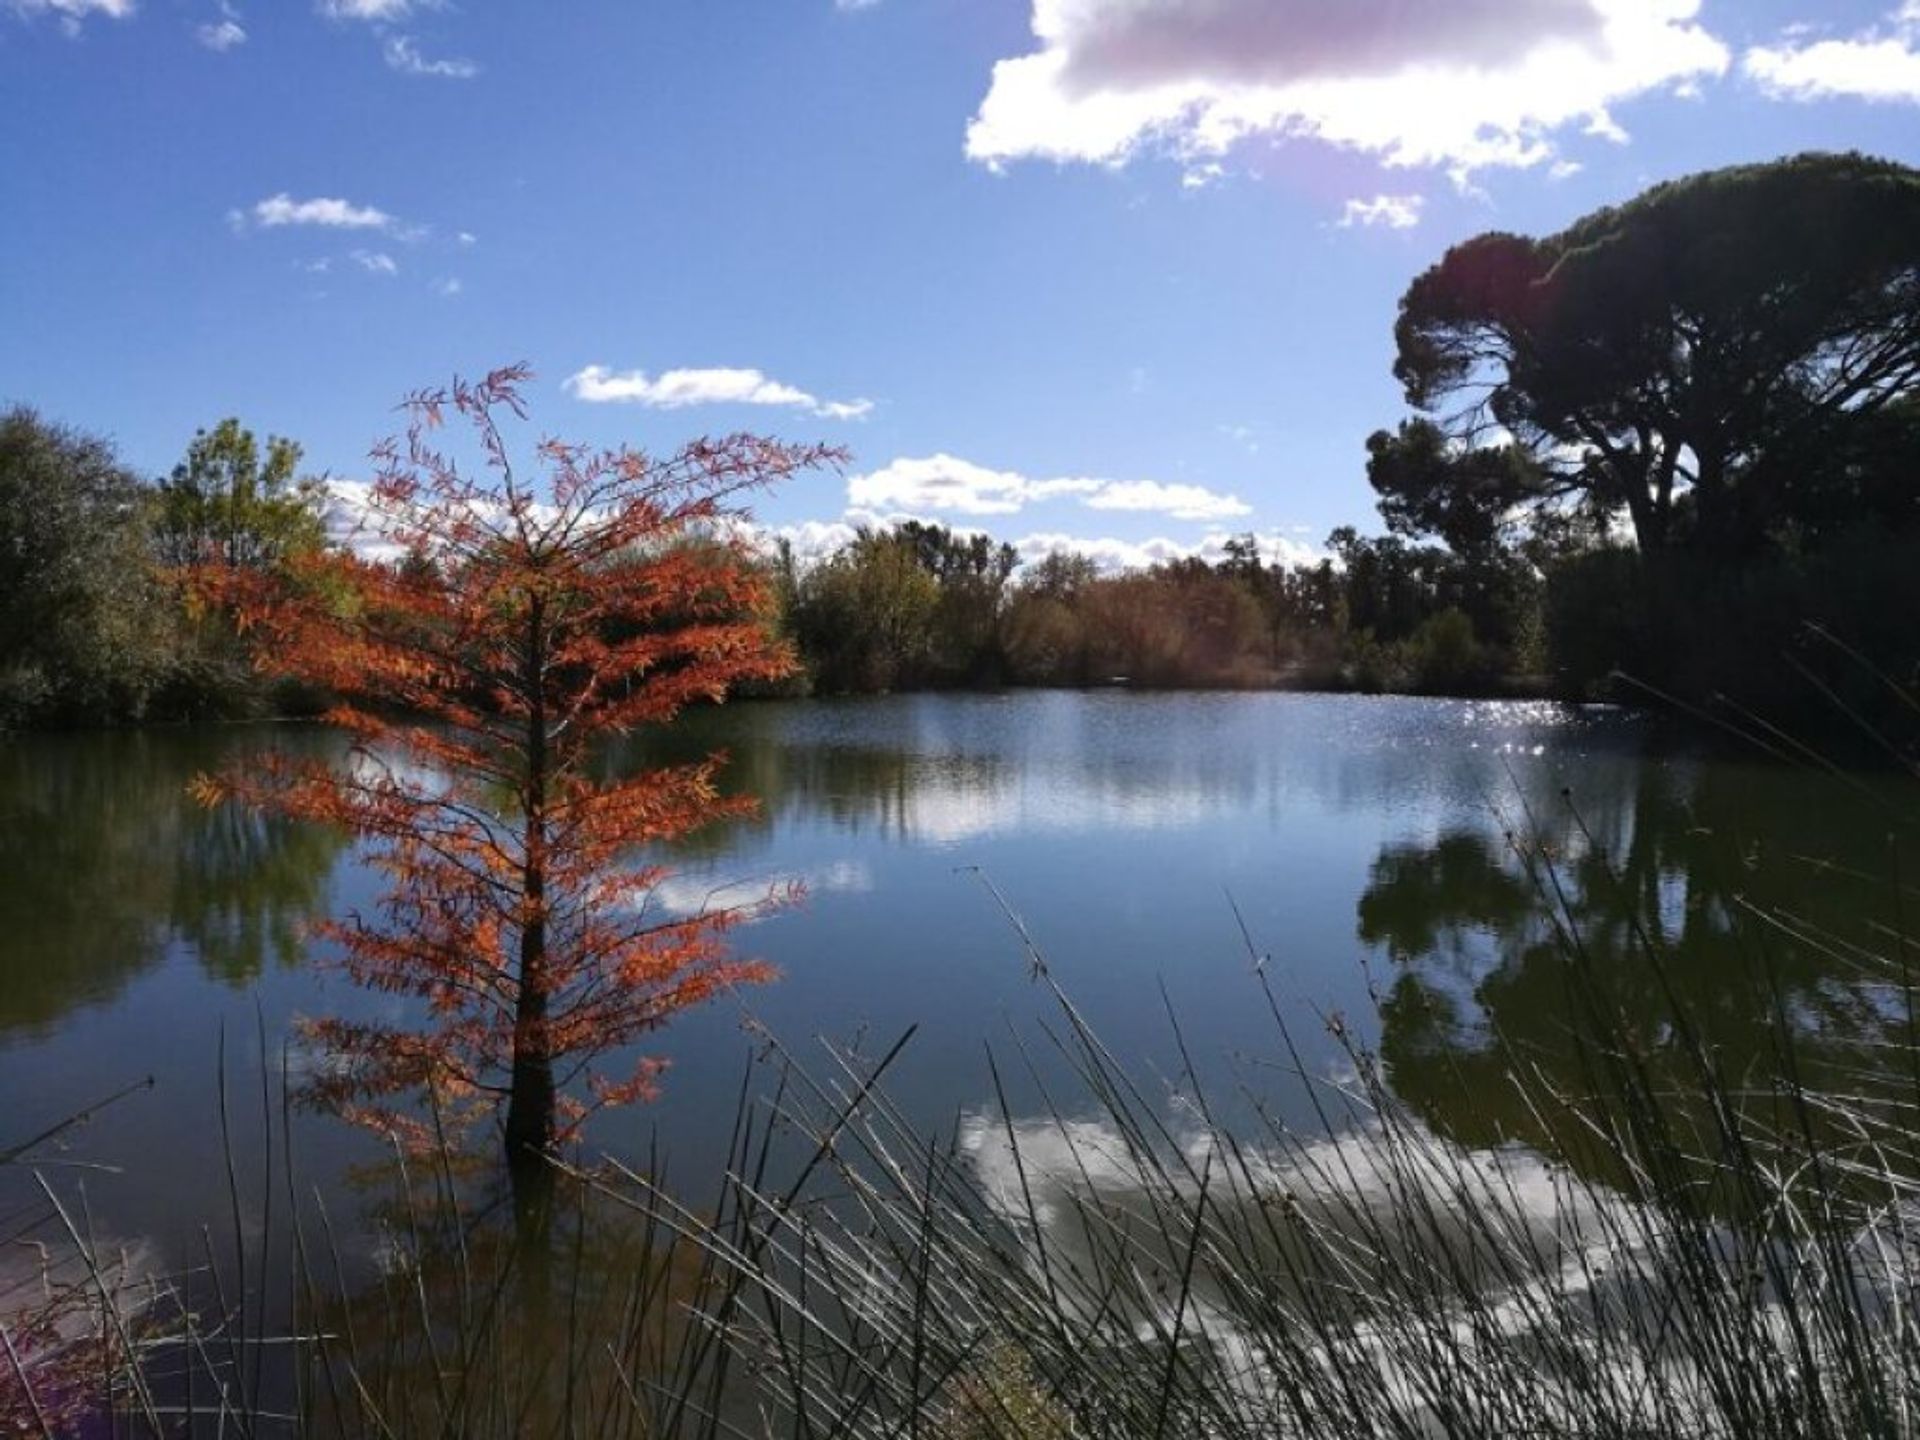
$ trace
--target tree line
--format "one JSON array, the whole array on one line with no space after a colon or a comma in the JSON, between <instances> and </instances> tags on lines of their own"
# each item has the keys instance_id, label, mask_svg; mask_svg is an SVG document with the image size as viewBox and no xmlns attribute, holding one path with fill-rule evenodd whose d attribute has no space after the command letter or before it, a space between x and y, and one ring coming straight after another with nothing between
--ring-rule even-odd
<instances>
[{"instance_id":1,"label":"tree line","mask_svg":"<svg viewBox=\"0 0 1920 1440\"><path fill-rule=\"evenodd\" d=\"M1523 561L1460 557L1444 547L1336 530L1324 561L1291 565L1263 556L1252 534L1229 539L1217 564L1195 558L1107 574L1090 557L1062 550L1021 568L1014 550L983 535L912 520L888 529L862 530L834 553L805 563L782 543L763 562L770 585L758 618L797 652L799 668L762 692L839 694L1008 684L1359 688L1374 690L1489 690L1537 670L1537 582ZM235 418L196 434L179 466L158 482L142 482L102 440L15 409L0 421L0 725L63 725L318 713L329 701L184 581L190 568L209 563L247 575L284 576L327 547L323 483L300 472L301 447L278 436L261 443Z\"/></svg>"},{"instance_id":2,"label":"tree line","mask_svg":"<svg viewBox=\"0 0 1920 1440\"><path fill-rule=\"evenodd\" d=\"M1475 563L1440 547L1337 529L1329 539L1327 558L1306 564L1265 557L1252 533L1228 538L1217 562L1194 556L1111 574L1073 550L1052 551L1021 569L1012 547L935 524L909 520L887 529L864 529L832 554L807 566L783 546L776 560L781 619L804 661L804 682L827 694L984 685L1274 687L1483 692L1529 682L1539 663L1536 577L1518 558Z\"/></svg>"}]
</instances>

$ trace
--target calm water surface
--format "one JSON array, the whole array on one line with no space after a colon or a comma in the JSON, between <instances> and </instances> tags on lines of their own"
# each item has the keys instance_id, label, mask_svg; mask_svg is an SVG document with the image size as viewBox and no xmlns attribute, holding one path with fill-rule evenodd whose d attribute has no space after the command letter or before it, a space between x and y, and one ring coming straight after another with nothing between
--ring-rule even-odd
<instances>
[{"instance_id":1,"label":"calm water surface","mask_svg":"<svg viewBox=\"0 0 1920 1440\"><path fill-rule=\"evenodd\" d=\"M991 880L1109 1045L1147 1077L1177 1073L1169 1007L1207 1081L1298 1104L1253 963L1263 966L1308 1071L1337 1076L1348 1063L1328 1019L1380 1054L1391 1083L1441 1131L1473 1144L1524 1132L1524 1115L1504 1115L1491 1029L1554 1051L1562 980L1549 919L1503 837L1520 832L1549 842L1575 923L1601 963L1626 946L1637 914L1669 950L1674 978L1731 1064L1759 1051L1769 970L1814 1048L1847 1046L1903 1019L1885 981L1799 946L1728 937L1737 912L1786 908L1848 940L1896 922L1889 838L1908 834L1920 794L1887 778L1822 775L1706 754L1621 711L1526 704L1318 697L1026 693L731 706L621 763L724 746L732 785L765 801L760 818L707 833L680 848L671 904L801 880L806 904L738 931L738 945L779 965L781 982L678 1020L656 1049L674 1062L660 1103L602 1121L592 1143L632 1158L655 1140L683 1178L719 1165L744 1067L764 1031L809 1056L821 1038L872 1055L918 1025L894 1076L894 1095L917 1123L940 1129L993 1109L987 1048L1004 1061L1013 1109L1038 1114L1040 1082L1060 1079L1042 1023L1054 1015ZM155 1083L65 1136L54 1175L86 1194L96 1227L182 1264L228 1207L220 1118L222 1045L234 1142L250 1167L260 1161L272 1073L305 1063L288 1039L298 1013L367 1013L381 1004L309 960L300 934L306 918L371 904L375 886L335 836L197 808L184 794L189 776L270 745L332 751L339 742L318 730L276 728L8 739L0 743L0 1150L137 1079ZM335 1121L306 1115L292 1126L299 1171L350 1235L376 1144ZM1665 1035L1658 995L1629 989L1630 1017L1657 1047ZM19 1200L19 1171L0 1171L0 1213Z\"/></svg>"}]
</instances>

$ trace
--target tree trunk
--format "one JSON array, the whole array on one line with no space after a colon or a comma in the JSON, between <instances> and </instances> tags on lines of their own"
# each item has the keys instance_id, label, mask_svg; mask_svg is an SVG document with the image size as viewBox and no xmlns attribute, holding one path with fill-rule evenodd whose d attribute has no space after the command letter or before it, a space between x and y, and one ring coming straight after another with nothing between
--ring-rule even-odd
<instances>
[{"instance_id":1,"label":"tree trunk","mask_svg":"<svg viewBox=\"0 0 1920 1440\"><path fill-rule=\"evenodd\" d=\"M556 1109L556 1091L553 1064L544 1041L546 1009L545 994L527 985L524 968L516 1022L515 1047L504 1137L508 1169L516 1212L523 1224L542 1220L553 1188L553 1171L545 1156L553 1140Z\"/></svg>"},{"instance_id":2,"label":"tree trunk","mask_svg":"<svg viewBox=\"0 0 1920 1440\"><path fill-rule=\"evenodd\" d=\"M522 913L510 1091L504 1134L509 1175L521 1224L543 1227L554 1178L545 1154L554 1139L557 1098L551 1045L547 1027L547 929L545 909L547 750L547 724L544 697L545 639L543 606L537 596L530 603L524 682L527 703L525 821L522 879Z\"/></svg>"}]
</instances>

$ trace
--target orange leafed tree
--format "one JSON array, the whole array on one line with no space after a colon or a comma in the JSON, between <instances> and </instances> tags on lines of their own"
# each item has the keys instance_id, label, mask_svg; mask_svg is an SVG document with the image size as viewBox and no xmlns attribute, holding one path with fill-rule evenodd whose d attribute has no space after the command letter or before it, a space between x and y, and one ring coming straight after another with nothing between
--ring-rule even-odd
<instances>
[{"instance_id":1,"label":"orange leafed tree","mask_svg":"<svg viewBox=\"0 0 1920 1440\"><path fill-rule=\"evenodd\" d=\"M600 763L608 737L670 722L691 703L720 701L737 682L786 675L794 661L765 624L769 582L739 538L742 493L844 458L840 452L742 435L693 443L669 458L542 441L535 481L515 470L501 418L525 418L519 393L529 373L519 366L408 399L406 434L377 448L367 527L382 558L336 550L297 559L284 577L218 571L205 577L248 628L265 636L264 662L342 697L328 718L356 738L346 766L283 759L202 784L205 793L348 829L389 881L379 910L322 926L359 984L415 998L427 1019L413 1028L319 1018L308 1030L331 1054L313 1087L316 1097L347 1112L402 1126L397 1097L428 1090L447 1114L504 1110L504 1139L516 1188L592 1110L649 1096L659 1073L657 1060L609 1074L605 1064L682 1010L725 988L768 978L765 966L732 957L725 937L739 909L664 914L653 893L664 875L647 848L753 805L716 791L719 760L611 778ZM433 445L447 419L472 427L475 475Z\"/></svg>"}]
</instances>

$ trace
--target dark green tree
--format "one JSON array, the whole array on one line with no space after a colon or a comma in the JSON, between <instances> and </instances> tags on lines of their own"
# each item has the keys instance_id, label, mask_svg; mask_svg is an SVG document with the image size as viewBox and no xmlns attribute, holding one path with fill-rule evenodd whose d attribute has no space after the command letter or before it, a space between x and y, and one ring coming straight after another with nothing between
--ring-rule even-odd
<instances>
[{"instance_id":1,"label":"dark green tree","mask_svg":"<svg viewBox=\"0 0 1920 1440\"><path fill-rule=\"evenodd\" d=\"M153 547L157 563L177 581L191 567L215 567L232 571L283 573L290 562L325 545L324 483L299 473L301 448L289 439L269 436L264 449L236 418L196 432L181 463L158 485L153 504ZM325 698L276 680L271 667L258 664L252 643L221 610L192 602L181 591L167 686L160 703L171 713L184 716L228 715L321 708Z\"/></svg>"},{"instance_id":2,"label":"dark green tree","mask_svg":"<svg viewBox=\"0 0 1920 1440\"><path fill-rule=\"evenodd\" d=\"M1857 155L1809 154L1769 164L1735 167L1672 181L1542 239L1492 232L1460 244L1412 284L1400 303L1395 371L1410 403L1433 419L1434 430L1391 437L1377 449L1374 479L1389 518L1441 534L1470 535L1491 530L1511 506L1586 510L1598 523L1628 522L1643 555L1678 548L1737 556L1769 541L1830 477L1826 459L1854 453L1875 417L1920 385L1920 171ZM1517 454L1481 457L1478 447L1510 441ZM1411 463L1440 439L1455 449Z\"/></svg>"},{"instance_id":3,"label":"dark green tree","mask_svg":"<svg viewBox=\"0 0 1920 1440\"><path fill-rule=\"evenodd\" d=\"M105 440L44 421L31 409L17 408L0 415L0 725L50 720L110 719L139 713L156 678L157 629L164 607L157 607L147 544L146 513L139 484Z\"/></svg>"},{"instance_id":4,"label":"dark green tree","mask_svg":"<svg viewBox=\"0 0 1920 1440\"><path fill-rule=\"evenodd\" d=\"M798 577L789 624L817 687L828 692L884 691L912 685L922 678L933 649L935 615L942 599L938 581L919 562L914 544L895 533L862 528L851 542Z\"/></svg>"},{"instance_id":5,"label":"dark green tree","mask_svg":"<svg viewBox=\"0 0 1920 1440\"><path fill-rule=\"evenodd\" d=\"M1367 472L1383 519L1394 534L1409 538L1435 536L1465 560L1498 563L1510 542L1513 516L1541 500L1548 483L1537 462L1517 444L1463 446L1431 419L1418 418L1402 422L1396 432L1378 431L1369 438Z\"/></svg>"},{"instance_id":6,"label":"dark green tree","mask_svg":"<svg viewBox=\"0 0 1920 1440\"><path fill-rule=\"evenodd\" d=\"M995 542L985 533L957 534L945 526L910 520L900 524L894 534L911 550L918 565L934 578L940 592L932 623L931 662L933 680L948 683L997 679L1005 669L999 631L1008 582L1019 561L1013 546Z\"/></svg>"}]
</instances>

